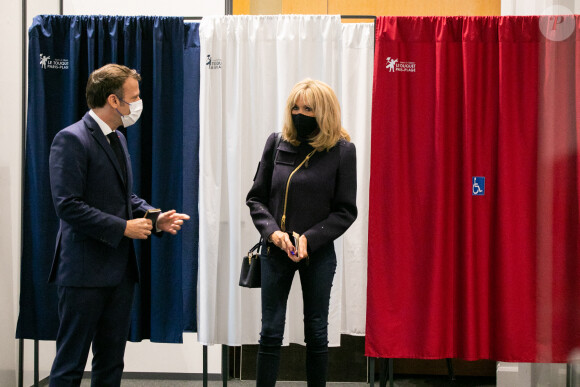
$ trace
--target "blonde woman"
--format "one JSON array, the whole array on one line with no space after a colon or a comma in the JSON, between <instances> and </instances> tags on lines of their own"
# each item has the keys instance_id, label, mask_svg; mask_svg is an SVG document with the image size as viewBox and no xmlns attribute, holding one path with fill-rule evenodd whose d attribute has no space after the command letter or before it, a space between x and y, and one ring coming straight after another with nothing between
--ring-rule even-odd
<instances>
[{"instance_id":1,"label":"blonde woman","mask_svg":"<svg viewBox=\"0 0 580 387\"><path fill-rule=\"evenodd\" d=\"M333 241L346 231L356 218L356 151L347 132L341 126L340 106L333 90L324 82L306 79L294 86L287 101L284 126L281 135L273 133L267 140L253 185L247 196L247 201L254 224L264 239L261 258L262 291L262 325L257 363L257 386L273 386L276 382L280 360L280 349L283 337L287 300L295 271L299 272L303 292L307 380L309 386L323 386L326 382L328 363L328 320L330 293L336 266Z\"/></svg>"}]
</instances>

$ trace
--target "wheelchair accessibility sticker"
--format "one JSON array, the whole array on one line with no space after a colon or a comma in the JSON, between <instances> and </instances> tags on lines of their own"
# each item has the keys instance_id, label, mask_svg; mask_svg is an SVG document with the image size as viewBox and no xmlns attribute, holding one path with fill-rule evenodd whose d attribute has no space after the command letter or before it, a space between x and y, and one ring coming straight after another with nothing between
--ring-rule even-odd
<instances>
[{"instance_id":1,"label":"wheelchair accessibility sticker","mask_svg":"<svg viewBox=\"0 0 580 387\"><path fill-rule=\"evenodd\" d=\"M485 193L485 177L480 177L474 176L472 180L472 195L475 196L483 196Z\"/></svg>"}]
</instances>

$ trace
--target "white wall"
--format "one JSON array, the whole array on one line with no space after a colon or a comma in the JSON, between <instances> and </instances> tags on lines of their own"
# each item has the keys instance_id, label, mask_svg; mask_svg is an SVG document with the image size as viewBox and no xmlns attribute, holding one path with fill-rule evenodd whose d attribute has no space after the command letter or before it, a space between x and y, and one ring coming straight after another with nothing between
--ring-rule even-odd
<instances>
[{"instance_id":1,"label":"white wall","mask_svg":"<svg viewBox=\"0 0 580 387\"><path fill-rule=\"evenodd\" d=\"M3 125L0 131L0 204L0 211L3 215L0 219L0 254L3 268L0 272L0 306L4 312L0 317L0 386L8 386L17 385L18 351L18 343L15 339L15 330L18 312L20 265L21 200L22 118L22 2L17 0L8 0L0 3L0 17L1 51L3 58L0 62L0 115ZM25 384L30 385L33 379L33 343L28 341L24 353L28 355L25 362ZM53 13L58 11L58 0L37 1L36 9L43 9L43 12ZM46 368L54 351L41 343L41 369ZM29 18L28 24L33 19Z\"/></svg>"},{"instance_id":2,"label":"white wall","mask_svg":"<svg viewBox=\"0 0 580 387\"><path fill-rule=\"evenodd\" d=\"M0 261L2 265L0 272L0 308L4 311L0 315L0 386L17 386L18 352L18 341L14 339L19 305L21 207L22 111L22 0L2 0L0 4L0 51L2 58L0 66L0 114L2 125L0 129L0 233ZM184 334L184 344L129 343L125 359L127 372L149 372L202 373L202 347L197 343L196 334ZM168 2L144 0L86 2L79 0L65 0L63 5L65 14L159 15L166 16L202 16L225 13L225 1L183 0ZM26 29L30 26L34 16L40 14L59 14L59 0L27 0ZM41 380L48 376L55 351L55 342L39 342L39 376ZM33 342L26 339L24 354L24 386L33 385ZM221 347L215 346L208 349L208 373L221 373Z\"/></svg>"},{"instance_id":3,"label":"white wall","mask_svg":"<svg viewBox=\"0 0 580 387\"><path fill-rule=\"evenodd\" d=\"M0 114L3 123L0 132L0 212L4 215L0 216L0 257L2 268L0 272L0 306L4 312L0 316L0 385L5 386L15 385L17 376L17 343L14 339L17 308L20 244L20 221L21 119L21 19L20 2L15 0L0 1L0 36L2 36L0 47L3 58L0 62Z\"/></svg>"}]
</instances>

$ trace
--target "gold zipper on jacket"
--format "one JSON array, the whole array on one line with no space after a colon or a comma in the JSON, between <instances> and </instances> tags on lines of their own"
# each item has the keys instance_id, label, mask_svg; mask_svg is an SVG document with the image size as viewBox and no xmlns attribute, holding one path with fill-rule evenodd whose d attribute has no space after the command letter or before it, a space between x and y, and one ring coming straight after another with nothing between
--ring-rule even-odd
<instances>
[{"instance_id":1,"label":"gold zipper on jacket","mask_svg":"<svg viewBox=\"0 0 580 387\"><path fill-rule=\"evenodd\" d=\"M283 215L281 221L281 230L285 232L286 230L285 226L286 220L287 198L289 189L290 181L295 173L306 163L307 164L309 159L313 156L316 151L316 150L311 151L306 157L292 172L289 176L287 182L285 194L284 206Z\"/></svg>"}]
</instances>

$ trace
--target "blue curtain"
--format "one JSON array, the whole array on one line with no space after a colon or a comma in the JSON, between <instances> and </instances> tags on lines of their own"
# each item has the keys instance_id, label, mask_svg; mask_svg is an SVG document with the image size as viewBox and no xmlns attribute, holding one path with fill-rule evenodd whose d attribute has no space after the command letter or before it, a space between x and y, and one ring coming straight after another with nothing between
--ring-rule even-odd
<instances>
[{"instance_id":1,"label":"blue curtain","mask_svg":"<svg viewBox=\"0 0 580 387\"><path fill-rule=\"evenodd\" d=\"M84 93L87 78L92 71L107 63L119 63L138 70L142 77L140 88L145 110L137 124L123 131L127 136L134 174L134 192L152 204L165 210L172 209L190 214L192 218L178 236L167 235L144 242L135 242L135 249L142 262L142 280L136 291L130 341L146 339L157 342L182 343L182 331L196 331L195 307L196 303L198 227L197 203L198 191L198 155L199 41L197 24L184 24L181 18L159 17L59 16L36 16L29 31L29 91L26 142L25 183L23 198L23 219L20 309L16 337L30 339L55 340L58 324L56 286L47 283L58 225L51 199L48 172L48 155L52 139L58 131L80 119L87 109Z\"/></svg>"},{"instance_id":2,"label":"blue curtain","mask_svg":"<svg viewBox=\"0 0 580 387\"><path fill-rule=\"evenodd\" d=\"M183 146L183 174L183 210L191 216L191 220L184 225L183 232L184 238L182 246L183 273L183 311L184 331L197 332L197 293L199 225L198 202L199 167L199 124L200 56L199 23L185 23L184 54L184 92L183 117L184 123Z\"/></svg>"}]
</instances>

